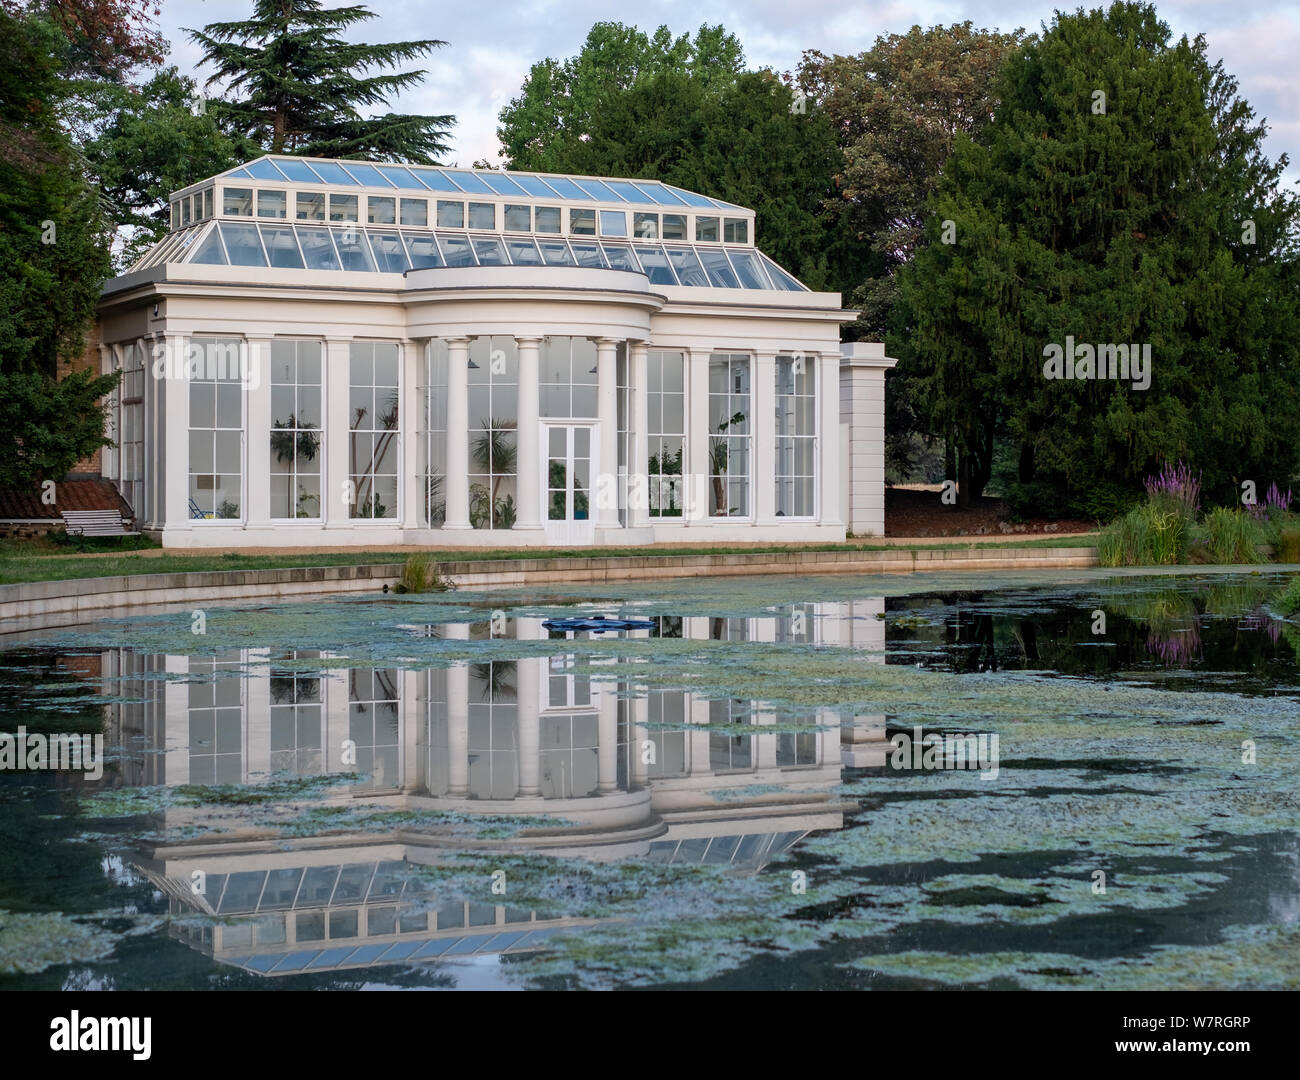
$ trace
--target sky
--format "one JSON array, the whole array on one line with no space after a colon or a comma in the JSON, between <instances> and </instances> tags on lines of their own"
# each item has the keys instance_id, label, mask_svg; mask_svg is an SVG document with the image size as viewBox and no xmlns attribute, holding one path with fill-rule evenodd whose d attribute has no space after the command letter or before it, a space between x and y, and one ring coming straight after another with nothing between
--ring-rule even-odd
<instances>
[{"instance_id":1,"label":"sky","mask_svg":"<svg viewBox=\"0 0 1300 1080\"><path fill-rule=\"evenodd\" d=\"M421 65L430 73L422 85L392 101L396 111L457 116L446 164L468 165L479 158L498 164L497 113L519 92L532 63L549 56L560 60L576 54L594 21L619 21L649 32L664 24L677 35L720 23L741 40L748 65L791 72L806 49L849 55L867 50L879 35L970 20L978 28L1039 31L1057 9L1101 6L1099 0L1025 3L970 0L916 0L857 3L840 0L484 0L462 4L440 4L417 0L371 0L365 5L378 16L351 29L355 40L371 42L434 38L449 42ZM1300 81L1293 69L1300 52L1300 0L1157 0L1157 10L1176 35L1205 33L1211 61L1222 58L1239 83L1239 91L1271 127L1266 151L1274 161L1284 152L1295 158L1300 145ZM185 73L205 78L208 73L197 66L201 51L189 41L184 29L248 17L253 0L161 0L160 27L172 44L172 61ZM1299 161L1288 170L1287 183L1300 182ZM342 6L345 0L325 0L326 6Z\"/></svg>"}]
</instances>

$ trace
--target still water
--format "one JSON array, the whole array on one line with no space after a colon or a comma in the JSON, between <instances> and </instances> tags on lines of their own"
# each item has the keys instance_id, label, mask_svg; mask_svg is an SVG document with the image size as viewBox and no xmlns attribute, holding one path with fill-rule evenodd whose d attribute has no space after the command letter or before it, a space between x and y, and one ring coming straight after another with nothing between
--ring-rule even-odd
<instances>
[{"instance_id":1,"label":"still water","mask_svg":"<svg viewBox=\"0 0 1300 1080\"><path fill-rule=\"evenodd\" d=\"M489 591L157 611L64 630L0 637L0 732L31 747L71 733L104 750L101 768L4 768L0 745L0 988L555 987L1295 987L1300 985L1300 627L1271 611L1282 574L1123 575L1062 571L1047 575L721 579L536 593ZM654 628L602 633L547 630L547 618L596 613L650 619Z\"/></svg>"}]
</instances>

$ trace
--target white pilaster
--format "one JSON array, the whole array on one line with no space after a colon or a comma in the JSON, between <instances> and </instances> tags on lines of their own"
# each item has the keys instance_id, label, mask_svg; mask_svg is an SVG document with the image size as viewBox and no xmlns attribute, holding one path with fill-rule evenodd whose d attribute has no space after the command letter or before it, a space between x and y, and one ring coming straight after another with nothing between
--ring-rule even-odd
<instances>
[{"instance_id":1,"label":"white pilaster","mask_svg":"<svg viewBox=\"0 0 1300 1080\"><path fill-rule=\"evenodd\" d=\"M821 523L827 525L843 525L846 511L840 505L842 495L840 473L841 461L839 381L840 358L831 353L820 355L817 361L815 390L818 416L817 425L818 445L818 516ZM883 433L881 447L881 461L883 470ZM883 535L883 519L880 530Z\"/></svg>"},{"instance_id":2,"label":"white pilaster","mask_svg":"<svg viewBox=\"0 0 1300 1080\"><path fill-rule=\"evenodd\" d=\"M692 348L684 350L686 356L687 460L684 470L686 487L683 520L686 525L707 525L709 521L709 368L710 354L707 349Z\"/></svg>"},{"instance_id":3,"label":"white pilaster","mask_svg":"<svg viewBox=\"0 0 1300 1080\"><path fill-rule=\"evenodd\" d=\"M417 464L421 459L419 442L421 437L422 412L421 391L426 352L424 341L404 340L399 343L400 363L400 401L399 422L402 444L402 474L398 481L401 487L399 503L402 507L402 525L404 529L416 529L420 527L424 508L423 483Z\"/></svg>"},{"instance_id":4,"label":"white pilaster","mask_svg":"<svg viewBox=\"0 0 1300 1080\"><path fill-rule=\"evenodd\" d=\"M189 440L190 406L189 381L186 377L189 339L184 335L176 334L167 336L165 342L156 340L154 345L164 345L167 357L173 361L165 370L156 399L161 407L156 409L155 429L161 437L164 448L163 460L156 463L156 474L165 490L165 506L154 516L165 523L165 529L189 531L191 527L189 508ZM148 360L152 369L153 361L151 356Z\"/></svg>"},{"instance_id":5,"label":"white pilaster","mask_svg":"<svg viewBox=\"0 0 1300 1080\"><path fill-rule=\"evenodd\" d=\"M514 530L539 532L542 528L543 488L540 440L540 365L539 354L541 337L516 337L519 369L517 420L517 473L516 490L517 516Z\"/></svg>"},{"instance_id":6,"label":"white pilaster","mask_svg":"<svg viewBox=\"0 0 1300 1080\"><path fill-rule=\"evenodd\" d=\"M245 389L245 410L246 414L245 445L247 503L244 516L247 527L258 529L270 528L270 457L271 397L270 384L272 375L271 354L271 337L251 337L246 340L250 370L259 376L249 381Z\"/></svg>"},{"instance_id":7,"label":"white pilaster","mask_svg":"<svg viewBox=\"0 0 1300 1080\"><path fill-rule=\"evenodd\" d=\"M829 374L817 390L826 408L823 417L829 417L831 400L838 382L836 425L842 420L848 425L848 445L843 467L848 471L848 484L842 484L837 473L836 484L848 488L848 504L841 513L849 530L859 535L884 535L884 415L885 373L898 362L886 356L883 343L859 343L842 344L836 382ZM822 459L826 460L827 438L822 436ZM840 449L841 437L835 435L836 450ZM824 419L823 431L828 430Z\"/></svg>"},{"instance_id":8,"label":"white pilaster","mask_svg":"<svg viewBox=\"0 0 1300 1080\"><path fill-rule=\"evenodd\" d=\"M468 337L447 338L449 362L448 375L446 474L444 485L446 496L445 520L442 527L444 531L468 530L471 526L469 521L468 474L469 461L468 450Z\"/></svg>"},{"instance_id":9,"label":"white pilaster","mask_svg":"<svg viewBox=\"0 0 1300 1080\"><path fill-rule=\"evenodd\" d=\"M628 522L630 527L644 527L650 523L647 480L648 450L648 344L644 342L630 342L628 358L630 387L629 415L631 431L629 442L628 481Z\"/></svg>"},{"instance_id":10,"label":"white pilaster","mask_svg":"<svg viewBox=\"0 0 1300 1080\"><path fill-rule=\"evenodd\" d=\"M321 510L326 528L345 528L350 526L352 505L348 498L350 429L349 403L350 373L350 345L347 340L332 338L326 341L324 352L324 372L323 376L325 420L325 458L323 464Z\"/></svg>"}]
</instances>

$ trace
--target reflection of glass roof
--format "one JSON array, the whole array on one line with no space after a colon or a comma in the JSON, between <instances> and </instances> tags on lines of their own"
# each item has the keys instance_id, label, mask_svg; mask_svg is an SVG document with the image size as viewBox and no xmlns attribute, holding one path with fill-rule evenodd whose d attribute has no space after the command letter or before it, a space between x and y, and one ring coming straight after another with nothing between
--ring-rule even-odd
<instances>
[{"instance_id":1,"label":"reflection of glass roof","mask_svg":"<svg viewBox=\"0 0 1300 1080\"><path fill-rule=\"evenodd\" d=\"M727 865L755 869L788 850L806 835L807 831L792 831L780 833L710 836L651 842L648 861L673 865Z\"/></svg>"},{"instance_id":2,"label":"reflection of glass roof","mask_svg":"<svg viewBox=\"0 0 1300 1080\"><path fill-rule=\"evenodd\" d=\"M553 237L367 226L330 227L325 225L271 224L223 219L207 222L168 235L132 267L132 271L169 263L318 270L338 270L400 274L410 269L480 266L586 267L644 273L652 284L759 290L807 291L805 287L757 249L689 244Z\"/></svg>"},{"instance_id":3,"label":"reflection of glass roof","mask_svg":"<svg viewBox=\"0 0 1300 1080\"><path fill-rule=\"evenodd\" d=\"M382 189L557 199L570 202L608 202L642 206L741 209L735 205L656 181L629 179L613 179L426 166L359 162L346 159L329 160L268 156L218 175L218 179L320 184L336 187L377 187Z\"/></svg>"}]
</instances>

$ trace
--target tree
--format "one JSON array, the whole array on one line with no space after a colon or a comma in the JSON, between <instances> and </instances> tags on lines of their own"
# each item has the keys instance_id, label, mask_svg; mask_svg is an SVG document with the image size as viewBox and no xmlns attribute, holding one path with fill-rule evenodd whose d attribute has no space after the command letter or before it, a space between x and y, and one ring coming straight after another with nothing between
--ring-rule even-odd
<instances>
[{"instance_id":1,"label":"tree","mask_svg":"<svg viewBox=\"0 0 1300 1080\"><path fill-rule=\"evenodd\" d=\"M251 19L209 24L201 31L186 31L205 50L202 62L216 66L205 87L221 83L227 99L212 102L210 108L231 136L246 138L269 152L433 164L449 148L445 137L455 118L449 115L425 116L388 113L375 117L362 117L361 109L386 104L391 96L423 81L425 71L367 74L375 69L393 69L446 45L446 41L427 39L378 44L352 44L340 35L348 27L375 17L363 4L327 9L317 0L255 0Z\"/></svg>"},{"instance_id":2,"label":"tree","mask_svg":"<svg viewBox=\"0 0 1300 1080\"><path fill-rule=\"evenodd\" d=\"M220 129L212 113L200 107L196 83L172 66L159 70L138 89L105 81L90 91L85 111L89 133L82 147L88 166L95 176L120 239L116 268L124 269L166 234L169 226L168 199L170 193L257 155L260 149L227 137Z\"/></svg>"},{"instance_id":3,"label":"tree","mask_svg":"<svg viewBox=\"0 0 1300 1080\"><path fill-rule=\"evenodd\" d=\"M42 480L60 478L78 459L111 442L104 435L104 413L98 399L110 392L118 379L81 372L59 377L62 364L81 355L103 281L108 272L108 226L71 143L59 124L58 111L68 87L63 77L69 47L66 39L48 19L34 15L15 16L0 10L0 265L5 269L0 281L0 428L8 437L7 452L0 462L0 485L23 489Z\"/></svg>"},{"instance_id":4,"label":"tree","mask_svg":"<svg viewBox=\"0 0 1300 1080\"><path fill-rule=\"evenodd\" d=\"M927 212L930 242L900 273L900 325L906 356L932 426L954 432L963 499L978 494L987 478L995 439L1011 441L1018 469L1011 500L1021 509L1109 516L1140 490L1141 479L1168 460L1183 460L1202 473L1206 495L1234 502L1244 479L1289 481L1300 462L1300 322L1296 285L1300 203L1277 186L1287 158L1271 164L1260 150L1265 131L1221 65L1207 62L1204 39L1174 41L1150 4L1116 3L1107 10L1061 15L1002 69L995 117L977 140L960 136ZM1101 345L1150 346L1149 388L1133 367L1128 378L1053 379L1053 349L1065 349L1067 335L1096 353ZM954 223L955 243L939 243L944 222Z\"/></svg>"},{"instance_id":5,"label":"tree","mask_svg":"<svg viewBox=\"0 0 1300 1080\"><path fill-rule=\"evenodd\" d=\"M852 276L843 269L855 250L823 205L834 190L831 179L839 159L834 133L824 116L799 112L790 88L771 71L745 71L739 42L721 27L702 27L693 38L672 36L664 26L651 37L616 23L597 23L579 55L563 62L550 59L534 65L520 95L502 110L498 133L510 168L656 179L756 210L757 245L813 288L837 287Z\"/></svg>"},{"instance_id":6,"label":"tree","mask_svg":"<svg viewBox=\"0 0 1300 1080\"><path fill-rule=\"evenodd\" d=\"M4 0L4 7L13 14L30 14L43 17L63 34L69 45L63 61L64 77L102 79L123 82L131 70L141 64L160 64L167 50L167 43L154 20L160 13L157 0L31 0L25 4L18 0Z\"/></svg>"}]
</instances>

